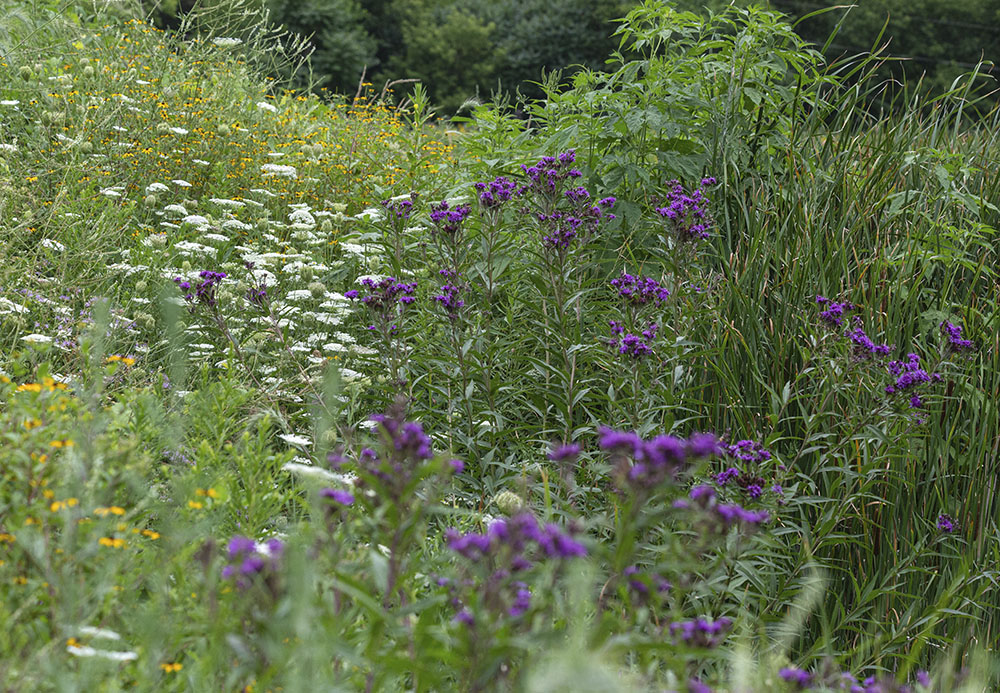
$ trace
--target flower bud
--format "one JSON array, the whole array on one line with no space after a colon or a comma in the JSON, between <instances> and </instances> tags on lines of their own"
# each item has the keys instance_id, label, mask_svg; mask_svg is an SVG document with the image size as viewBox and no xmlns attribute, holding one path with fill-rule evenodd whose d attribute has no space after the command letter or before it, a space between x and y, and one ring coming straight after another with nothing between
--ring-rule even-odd
<instances>
[{"instance_id":1,"label":"flower bud","mask_svg":"<svg viewBox=\"0 0 1000 693\"><path fill-rule=\"evenodd\" d=\"M508 515L512 515L523 509L525 505L523 499L517 494L509 490L505 490L498 493L493 499L494 503L500 511Z\"/></svg>"},{"instance_id":2,"label":"flower bud","mask_svg":"<svg viewBox=\"0 0 1000 693\"><path fill-rule=\"evenodd\" d=\"M313 298L318 300L324 298L326 291L326 287L320 282L313 282L308 285L308 289L313 297Z\"/></svg>"},{"instance_id":3,"label":"flower bud","mask_svg":"<svg viewBox=\"0 0 1000 693\"><path fill-rule=\"evenodd\" d=\"M29 81L33 78L34 74L32 68L26 65L20 68L19 73L20 77L25 81Z\"/></svg>"}]
</instances>

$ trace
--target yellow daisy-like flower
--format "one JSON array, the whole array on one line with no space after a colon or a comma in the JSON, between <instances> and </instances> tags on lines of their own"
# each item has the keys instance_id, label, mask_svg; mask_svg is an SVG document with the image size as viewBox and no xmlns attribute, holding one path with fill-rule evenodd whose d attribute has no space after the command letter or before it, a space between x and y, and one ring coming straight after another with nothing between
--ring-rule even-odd
<instances>
[{"instance_id":1,"label":"yellow daisy-like flower","mask_svg":"<svg viewBox=\"0 0 1000 693\"><path fill-rule=\"evenodd\" d=\"M176 662L166 662L160 664L160 668L166 673L174 673L180 671L183 667L182 663Z\"/></svg>"}]
</instances>

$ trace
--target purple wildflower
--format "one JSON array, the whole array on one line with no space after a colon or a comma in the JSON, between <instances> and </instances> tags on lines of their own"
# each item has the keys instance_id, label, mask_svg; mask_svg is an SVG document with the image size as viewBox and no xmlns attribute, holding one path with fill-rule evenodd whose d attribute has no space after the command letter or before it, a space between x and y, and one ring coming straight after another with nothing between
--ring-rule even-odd
<instances>
[{"instance_id":1,"label":"purple wildflower","mask_svg":"<svg viewBox=\"0 0 1000 693\"><path fill-rule=\"evenodd\" d=\"M975 350L976 346L972 341L962 338L962 328L944 320L939 326L942 332L946 335L948 342L948 349L953 352L957 353Z\"/></svg>"},{"instance_id":2,"label":"purple wildflower","mask_svg":"<svg viewBox=\"0 0 1000 693\"><path fill-rule=\"evenodd\" d=\"M348 506L354 504L354 496L350 493L344 490L331 488L325 488L320 491L319 495L323 498L327 499L339 505Z\"/></svg>"},{"instance_id":3,"label":"purple wildflower","mask_svg":"<svg viewBox=\"0 0 1000 693\"><path fill-rule=\"evenodd\" d=\"M941 531L947 533L951 533L956 530L957 526L953 518L947 514L940 514L937 520L937 528Z\"/></svg>"},{"instance_id":4,"label":"purple wildflower","mask_svg":"<svg viewBox=\"0 0 1000 693\"><path fill-rule=\"evenodd\" d=\"M571 444L554 445L549 455L549 459L553 461L560 462L567 461L572 462L579 456L581 449L580 444L570 443Z\"/></svg>"}]
</instances>

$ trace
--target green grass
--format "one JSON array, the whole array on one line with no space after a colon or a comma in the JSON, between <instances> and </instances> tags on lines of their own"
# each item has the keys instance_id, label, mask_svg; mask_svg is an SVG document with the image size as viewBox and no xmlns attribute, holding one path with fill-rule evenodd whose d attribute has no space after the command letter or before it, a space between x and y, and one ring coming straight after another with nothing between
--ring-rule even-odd
<instances>
[{"instance_id":1,"label":"green grass","mask_svg":"<svg viewBox=\"0 0 1000 693\"><path fill-rule=\"evenodd\" d=\"M408 108L371 95L355 102L291 93L260 75L277 50L274 32L248 33L225 6L192 25L186 38L107 14L82 19L43 4L17 7L0 24L0 322L3 459L0 479L0 683L12 690L663 690L699 677L719 690L796 690L777 673L795 663L831 685L838 671L912 679L930 669L934 690L986 690L996 682L998 544L996 474L1000 429L996 291L1000 113L974 116L966 86L932 103L901 98L889 112L871 110L877 56L828 68L773 14L732 9L706 20L649 1L623 23L619 70L605 77L583 73L517 120L498 105L482 107L460 134L433 120L419 90ZM556 252L540 240L554 229L519 210L571 212L567 199L530 191L494 211L479 204L473 183L504 175L526 184L521 166L575 148L579 179L594 199L616 196L615 214ZM626 481L629 459L600 450L601 427L683 438L700 431L762 442L772 460L688 459L673 478L645 488ZM584 544L588 557L545 560L543 548L525 540L534 564L517 575L497 574L512 558L508 547L471 562L448 547L447 528L476 533L524 510ZM865 333L899 359L914 351L941 382L922 385L919 411L884 391L891 378L882 359L859 359L846 336L820 320L816 295L853 303ZM733 464L760 478L766 492L757 500L733 484L715 486L718 500L771 514L758 530L720 525L715 508L678 510L673 503ZM714 223L705 242L681 241L657 211L676 176L690 191L705 174L720 180L707 190ZM237 535L285 542L251 579L227 578L227 543ZM358 305L345 292L372 293L358 278L386 273L416 284L413 304ZM672 292L666 303L624 307L608 283L623 272L649 276ZM669 624L699 618L732 618L733 629L714 646L685 644ZM367 418L384 410L420 424L436 454L429 457ZM650 357L627 359L609 345L611 319L635 334L657 323ZM472 207L454 234L438 228L430 212L443 199ZM960 324L976 351L950 351L938 326ZM381 200L405 194L413 212L379 219ZM435 299L450 281L465 303L450 316ZM576 464L548 460L553 443L583 447ZM228 274L193 299L202 269ZM319 494L324 487L352 491L349 508ZM935 526L943 513L957 522L951 534ZM530 607L509 612L529 589Z\"/></svg>"}]
</instances>

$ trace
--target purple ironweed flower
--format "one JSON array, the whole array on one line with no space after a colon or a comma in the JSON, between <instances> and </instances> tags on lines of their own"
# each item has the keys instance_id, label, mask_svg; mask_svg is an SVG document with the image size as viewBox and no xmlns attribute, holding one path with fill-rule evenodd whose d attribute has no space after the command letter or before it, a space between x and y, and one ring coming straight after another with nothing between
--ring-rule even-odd
<instances>
[{"instance_id":1,"label":"purple ironweed flower","mask_svg":"<svg viewBox=\"0 0 1000 693\"><path fill-rule=\"evenodd\" d=\"M577 236L583 220L579 218L566 213L557 211L547 215L542 213L537 213L537 219L547 228L547 232L543 234L542 239L543 248L555 250L567 250Z\"/></svg>"},{"instance_id":2,"label":"purple ironweed flower","mask_svg":"<svg viewBox=\"0 0 1000 693\"><path fill-rule=\"evenodd\" d=\"M397 304L408 305L415 301L416 282L405 283L396 281L395 277L387 277L379 281L365 276L361 283L368 289L368 294L361 297L357 290L350 290L344 293L344 297L354 300L360 298L363 305L370 309L378 316L383 327L387 329L389 333L395 333L398 328L394 321L398 315L396 308ZM375 330L379 328L375 325L371 325L366 329Z\"/></svg>"},{"instance_id":3,"label":"purple ironweed flower","mask_svg":"<svg viewBox=\"0 0 1000 693\"><path fill-rule=\"evenodd\" d=\"M975 350L976 346L972 341L962 338L962 328L944 320L939 326L942 331L947 337L949 350L955 353Z\"/></svg>"},{"instance_id":4,"label":"purple ironweed flower","mask_svg":"<svg viewBox=\"0 0 1000 693\"><path fill-rule=\"evenodd\" d=\"M813 680L813 675L804 670L793 667L786 667L779 670L779 676L785 681L794 685L800 690L809 687Z\"/></svg>"},{"instance_id":5,"label":"purple ironweed flower","mask_svg":"<svg viewBox=\"0 0 1000 693\"><path fill-rule=\"evenodd\" d=\"M185 300L191 304L192 311L197 304L205 305L212 309L217 305L216 294L216 288L227 275L226 273L203 270L198 274L201 280L194 288L194 294L190 293L191 283L178 276L173 280L181 290L189 292L185 295Z\"/></svg>"},{"instance_id":6,"label":"purple ironweed flower","mask_svg":"<svg viewBox=\"0 0 1000 693\"><path fill-rule=\"evenodd\" d=\"M463 300L459 298L460 290L458 286L451 284L445 284L440 288L441 293L437 295L433 296L433 300L444 309L449 319L453 321L459 319L459 311L465 305Z\"/></svg>"},{"instance_id":7,"label":"purple ironweed flower","mask_svg":"<svg viewBox=\"0 0 1000 693\"><path fill-rule=\"evenodd\" d=\"M947 514L940 514L937 520L937 527L941 532L951 533L956 530L957 526L953 518Z\"/></svg>"},{"instance_id":8,"label":"purple ironweed flower","mask_svg":"<svg viewBox=\"0 0 1000 693\"><path fill-rule=\"evenodd\" d=\"M716 184L718 180L714 177L705 177L701 179L701 187L708 187Z\"/></svg>"},{"instance_id":9,"label":"purple ironweed flower","mask_svg":"<svg viewBox=\"0 0 1000 693\"><path fill-rule=\"evenodd\" d=\"M523 192L513 181L505 177L501 176L490 182L478 182L473 185L478 193L478 200L481 207L485 210L493 211Z\"/></svg>"},{"instance_id":10,"label":"purple ironweed flower","mask_svg":"<svg viewBox=\"0 0 1000 693\"><path fill-rule=\"evenodd\" d=\"M603 198L598 201L598 206L605 209L610 209L616 204L617 200L614 196L609 196L604 198Z\"/></svg>"},{"instance_id":11,"label":"purple ironweed flower","mask_svg":"<svg viewBox=\"0 0 1000 693\"><path fill-rule=\"evenodd\" d=\"M416 422L408 422L402 421L390 415L375 414L369 418L381 425L381 429L391 442L396 451L401 453L405 456L411 456L417 459L428 459L433 457L430 438L425 434L420 424Z\"/></svg>"},{"instance_id":12,"label":"purple ironweed flower","mask_svg":"<svg viewBox=\"0 0 1000 693\"><path fill-rule=\"evenodd\" d=\"M710 433L694 433L687 439L687 452L691 457L698 458L702 458L714 456L722 453L724 447L718 437Z\"/></svg>"},{"instance_id":13,"label":"purple ironweed flower","mask_svg":"<svg viewBox=\"0 0 1000 693\"><path fill-rule=\"evenodd\" d=\"M819 314L822 320L836 327L842 327L845 312L855 310L856 306L848 302L836 302L820 295L816 295L816 303L827 307Z\"/></svg>"},{"instance_id":14,"label":"purple ironweed flower","mask_svg":"<svg viewBox=\"0 0 1000 693\"><path fill-rule=\"evenodd\" d=\"M618 295L627 305L638 306L646 305L651 302L659 305L666 301L671 293L652 277L641 278L623 272L622 276L611 281L611 286L616 290Z\"/></svg>"},{"instance_id":15,"label":"purple ironweed flower","mask_svg":"<svg viewBox=\"0 0 1000 693\"><path fill-rule=\"evenodd\" d=\"M354 504L354 496L350 493L342 489L324 488L318 493L322 497L340 505L347 506Z\"/></svg>"},{"instance_id":16,"label":"purple ironweed flower","mask_svg":"<svg viewBox=\"0 0 1000 693\"><path fill-rule=\"evenodd\" d=\"M639 456L644 441L634 432L617 431L607 427L601 427L600 432L599 446L603 449L612 453L625 454L631 456Z\"/></svg>"},{"instance_id":17,"label":"purple ironweed flower","mask_svg":"<svg viewBox=\"0 0 1000 693\"><path fill-rule=\"evenodd\" d=\"M568 200L576 206L586 204L590 199L590 193L583 187L578 185L578 187L567 190L563 193Z\"/></svg>"},{"instance_id":18,"label":"purple ironweed flower","mask_svg":"<svg viewBox=\"0 0 1000 693\"><path fill-rule=\"evenodd\" d=\"M928 672L923 670L918 670L916 674L916 679L918 684L925 687L931 687L931 680L930 676Z\"/></svg>"},{"instance_id":19,"label":"purple ironweed flower","mask_svg":"<svg viewBox=\"0 0 1000 693\"><path fill-rule=\"evenodd\" d=\"M689 491L689 498L702 507L706 507L715 500L716 496L715 490L711 486L705 485L696 485Z\"/></svg>"},{"instance_id":20,"label":"purple ironweed flower","mask_svg":"<svg viewBox=\"0 0 1000 693\"><path fill-rule=\"evenodd\" d=\"M551 195L556 193L562 181L569 178L576 178L583 176L581 172L571 167L575 160L575 152L571 150L558 155L558 159L550 156L543 157L533 166L522 165L521 169L528 181L527 189L544 194Z\"/></svg>"},{"instance_id":21,"label":"purple ironweed flower","mask_svg":"<svg viewBox=\"0 0 1000 693\"><path fill-rule=\"evenodd\" d=\"M747 462L762 463L771 459L772 455L768 450L764 449L762 444L758 442L749 440L740 440L735 443L725 447L724 453L728 456Z\"/></svg>"},{"instance_id":22,"label":"purple ironweed flower","mask_svg":"<svg viewBox=\"0 0 1000 693\"><path fill-rule=\"evenodd\" d=\"M521 568L532 565L530 560L513 560L528 558L523 554L533 547L536 554L550 558L569 558L587 555L586 548L554 524L541 527L532 514L524 512L507 519L500 519L491 523L485 534L469 533L464 535L453 529L446 530L446 541L450 549L470 560L477 561L486 556L493 556L503 553Z\"/></svg>"},{"instance_id":23,"label":"purple ironweed flower","mask_svg":"<svg viewBox=\"0 0 1000 693\"><path fill-rule=\"evenodd\" d=\"M395 200L387 199L380 202L382 207L386 209L389 214L404 220L409 218L413 210L414 206L412 200L408 199Z\"/></svg>"},{"instance_id":24,"label":"purple ironweed flower","mask_svg":"<svg viewBox=\"0 0 1000 693\"><path fill-rule=\"evenodd\" d=\"M739 476L739 470L734 467L731 467L719 473L715 477L715 482L720 486L724 486Z\"/></svg>"},{"instance_id":25,"label":"purple ironweed flower","mask_svg":"<svg viewBox=\"0 0 1000 693\"><path fill-rule=\"evenodd\" d=\"M240 535L233 536L227 546L228 555L230 559L234 559L243 555L255 551L256 547L256 542L250 538Z\"/></svg>"},{"instance_id":26,"label":"purple ironweed flower","mask_svg":"<svg viewBox=\"0 0 1000 693\"><path fill-rule=\"evenodd\" d=\"M680 182L676 180L667 181L668 190L663 200L664 206L654 209L660 216L668 220L678 240L684 241L709 238L709 230L714 222L708 210L708 200L700 187L689 195L684 189Z\"/></svg>"},{"instance_id":27,"label":"purple ironweed flower","mask_svg":"<svg viewBox=\"0 0 1000 693\"><path fill-rule=\"evenodd\" d=\"M465 465L463 461L458 459L453 459L448 461L447 465L452 472L457 474L464 471Z\"/></svg>"},{"instance_id":28,"label":"purple ironweed flower","mask_svg":"<svg viewBox=\"0 0 1000 693\"><path fill-rule=\"evenodd\" d=\"M889 354L892 348L889 344L876 345L868 336L860 326L855 328L846 334L853 344L852 350L855 357L861 359L867 358L873 355L878 356L885 356Z\"/></svg>"},{"instance_id":29,"label":"purple ironweed flower","mask_svg":"<svg viewBox=\"0 0 1000 693\"><path fill-rule=\"evenodd\" d=\"M512 617L520 616L530 608L531 604L532 593L525 583L521 582L515 583L516 591L514 602L508 610L508 614Z\"/></svg>"},{"instance_id":30,"label":"purple ironweed flower","mask_svg":"<svg viewBox=\"0 0 1000 693\"><path fill-rule=\"evenodd\" d=\"M695 619L690 621L672 622L669 626L669 631L675 642L680 641L694 647L712 648L720 644L733 625L732 620L726 617L722 617L713 621L702 618Z\"/></svg>"},{"instance_id":31,"label":"purple ironweed flower","mask_svg":"<svg viewBox=\"0 0 1000 693\"><path fill-rule=\"evenodd\" d=\"M474 625L475 620L471 612L466 609L462 609L454 616L453 620L456 622L470 627Z\"/></svg>"},{"instance_id":32,"label":"purple ironweed flower","mask_svg":"<svg viewBox=\"0 0 1000 693\"><path fill-rule=\"evenodd\" d=\"M581 447L579 444L569 443L571 444L553 445L552 449L549 454L549 459L558 462L567 461L572 462L580 455Z\"/></svg>"},{"instance_id":33,"label":"purple ironweed flower","mask_svg":"<svg viewBox=\"0 0 1000 693\"><path fill-rule=\"evenodd\" d=\"M451 236L455 235L461 228L463 223L471 213L471 207L467 205L461 205L451 208L447 201L442 201L438 204L432 206L432 210L430 214L430 220L438 230Z\"/></svg>"},{"instance_id":34,"label":"purple ironweed flower","mask_svg":"<svg viewBox=\"0 0 1000 693\"><path fill-rule=\"evenodd\" d=\"M284 549L283 543L274 537L263 544L259 544L244 536L233 536L227 546L227 551L229 562L222 570L222 578L227 579L235 578L237 586L244 590L250 584L246 579L275 569Z\"/></svg>"},{"instance_id":35,"label":"purple ironweed flower","mask_svg":"<svg viewBox=\"0 0 1000 693\"><path fill-rule=\"evenodd\" d=\"M753 499L759 499L763 492L763 488L758 484L749 484L745 489L747 496Z\"/></svg>"},{"instance_id":36,"label":"purple ironweed flower","mask_svg":"<svg viewBox=\"0 0 1000 693\"><path fill-rule=\"evenodd\" d=\"M938 373L930 374L924 369L920 367L920 356L914 353L909 353L906 361L893 361L888 364L887 368L890 374L896 377L895 382L885 387L885 392L890 395L907 391L925 382L938 382L942 379Z\"/></svg>"}]
</instances>

